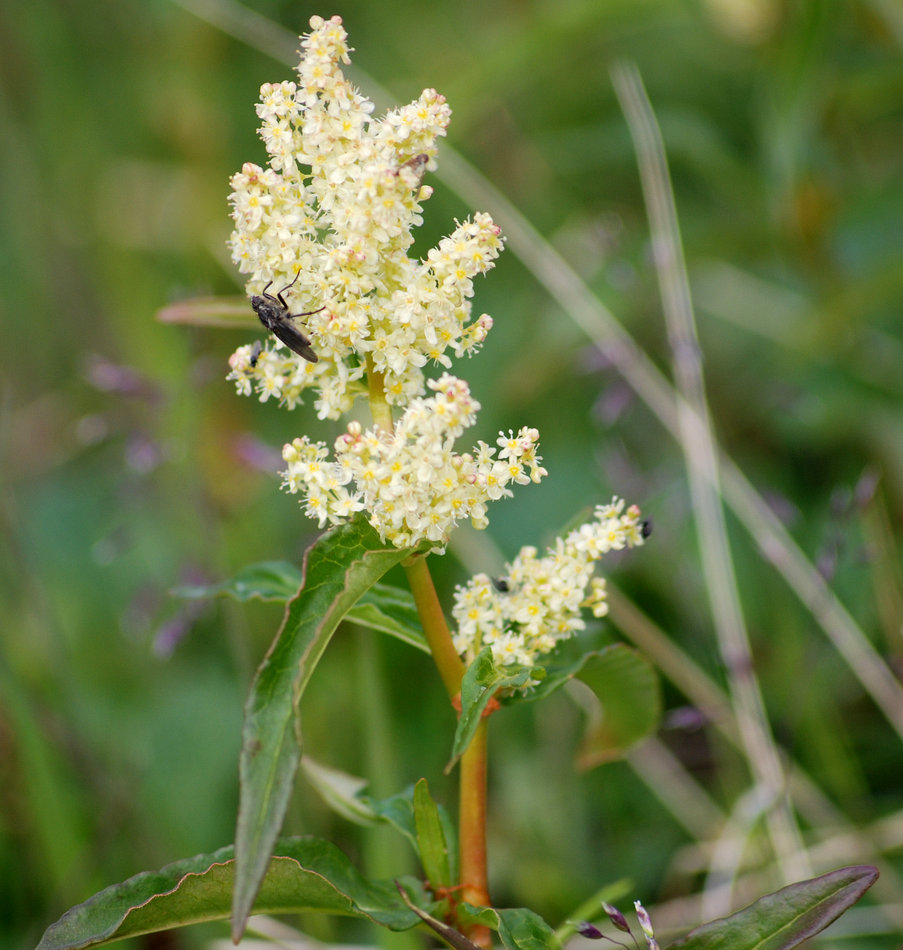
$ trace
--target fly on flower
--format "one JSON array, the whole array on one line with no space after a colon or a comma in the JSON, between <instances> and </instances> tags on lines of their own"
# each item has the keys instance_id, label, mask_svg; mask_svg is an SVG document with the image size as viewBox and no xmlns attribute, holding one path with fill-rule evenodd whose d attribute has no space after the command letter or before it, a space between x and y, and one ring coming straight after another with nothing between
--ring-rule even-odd
<instances>
[{"instance_id":1,"label":"fly on flower","mask_svg":"<svg viewBox=\"0 0 903 950\"><path fill-rule=\"evenodd\" d=\"M292 282L284 287L274 296L266 292L273 283L272 279L263 289L262 295L251 296L251 304L262 324L290 349L310 362L314 363L318 362L318 357L309 344L312 342L289 321L319 312L323 307L305 313L291 314L282 294L294 285L300 275L300 270Z\"/></svg>"},{"instance_id":2,"label":"fly on flower","mask_svg":"<svg viewBox=\"0 0 903 950\"><path fill-rule=\"evenodd\" d=\"M260 340L255 340L251 350L249 361L250 365L252 368L256 367L263 348Z\"/></svg>"},{"instance_id":3,"label":"fly on flower","mask_svg":"<svg viewBox=\"0 0 903 950\"><path fill-rule=\"evenodd\" d=\"M400 166L399 171L408 170L412 172L416 183L416 187L419 187L424 177L429 159L429 155L421 153L406 161Z\"/></svg>"}]
</instances>

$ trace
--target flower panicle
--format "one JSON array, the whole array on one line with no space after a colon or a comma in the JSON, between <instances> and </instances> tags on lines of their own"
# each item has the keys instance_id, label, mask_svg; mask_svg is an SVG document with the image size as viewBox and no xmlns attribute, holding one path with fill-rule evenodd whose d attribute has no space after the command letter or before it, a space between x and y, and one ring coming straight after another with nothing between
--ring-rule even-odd
<instances>
[{"instance_id":1,"label":"flower panicle","mask_svg":"<svg viewBox=\"0 0 903 950\"><path fill-rule=\"evenodd\" d=\"M494 661L499 665L518 664L531 667L544 655L585 627L580 611L589 608L596 617L605 616L608 610L604 578L594 576L592 564L606 553L642 545L644 541L640 509L616 497L608 504L597 506L592 520L557 539L542 558L534 546L523 547L502 578L492 579L484 573L477 574L466 584L456 589L453 615L457 625L454 641L456 650L470 661L487 645L491 647ZM503 452L514 446L516 439L510 435Z\"/></svg>"},{"instance_id":2,"label":"flower panicle","mask_svg":"<svg viewBox=\"0 0 903 950\"><path fill-rule=\"evenodd\" d=\"M284 447L283 457L287 465L282 484L290 492L303 494L306 513L319 520L320 526L345 522L355 511L364 510L381 537L399 547L415 547L424 541L442 550L453 527L468 517L477 529L488 526L487 502L512 495L510 484L538 482L547 474L538 451L538 431L524 427L516 434L500 434L496 448L480 442L473 453L457 454L454 449L455 440L476 421L479 404L473 397L466 382L446 373L438 380L427 383L435 395L412 400L391 433L379 428L364 430L360 423L351 422L335 442L332 461L325 444L299 437Z\"/></svg>"},{"instance_id":3,"label":"flower panicle","mask_svg":"<svg viewBox=\"0 0 903 950\"><path fill-rule=\"evenodd\" d=\"M422 177L435 167L438 139L445 134L452 113L443 95L426 88L416 100L375 119L372 105L342 74L351 52L341 18L311 18L311 32L302 38L297 80L263 84L257 109L268 167L247 163L231 178L233 231L230 242L234 262L248 278L247 293L259 294L269 282L278 290L294 282L287 301L293 311L312 311L305 329L320 360L316 370L295 365L298 361L270 339L265 352L276 356L252 362L239 350L228 375L240 394L275 399L290 409L300 403L304 389L317 389L316 412L323 418L339 419L367 389L361 381L366 360L385 378L387 402L400 408L426 392L424 369L429 362L450 369L451 358L475 353L493 324L487 314L472 320L473 277L490 269L504 245L500 231L488 215L478 214L461 223L420 261L408 257L415 227L421 223L422 203L433 193Z\"/></svg>"},{"instance_id":4,"label":"flower panicle","mask_svg":"<svg viewBox=\"0 0 903 950\"><path fill-rule=\"evenodd\" d=\"M638 899L634 904L636 915L645 940L647 950L661 950L655 937L650 916ZM587 939L600 940L605 940L625 948L627 945L604 934L598 927L587 921L576 921L574 926L578 933ZM602 908L610 921L619 931L629 934L638 948L638 944L624 914L611 904L603 903Z\"/></svg>"}]
</instances>

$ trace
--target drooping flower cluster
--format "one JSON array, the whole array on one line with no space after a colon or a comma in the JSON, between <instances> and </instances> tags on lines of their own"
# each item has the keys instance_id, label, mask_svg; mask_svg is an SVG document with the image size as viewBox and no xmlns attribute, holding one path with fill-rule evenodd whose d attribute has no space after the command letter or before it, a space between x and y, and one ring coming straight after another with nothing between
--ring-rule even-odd
<instances>
[{"instance_id":1,"label":"drooping flower cluster","mask_svg":"<svg viewBox=\"0 0 903 950\"><path fill-rule=\"evenodd\" d=\"M593 563L607 552L642 545L644 538L640 509L634 504L625 510L625 502L615 497L611 504L596 506L594 519L572 531L564 538L558 538L544 557L539 557L536 547L525 547L507 567L505 577L493 580L483 572L456 589L453 613L458 628L453 641L459 653L469 662L486 646L490 646L495 665L519 664L531 666L563 640L585 627L581 614L581 608L591 608L596 617L607 614L605 579L593 575Z\"/></svg>"},{"instance_id":2,"label":"drooping flower cluster","mask_svg":"<svg viewBox=\"0 0 903 950\"><path fill-rule=\"evenodd\" d=\"M458 357L475 352L492 325L488 314L471 321L472 278L491 268L503 245L499 230L485 213L461 224L421 261L408 258L413 226L421 224L421 204L433 191L421 183L451 116L443 96L429 88L415 101L374 120L373 107L345 78L339 65L351 61L341 18L311 18L312 32L303 39L297 81L263 85L257 110L269 159L267 169L248 163L232 179L233 259L248 278L247 293L258 294L272 280L271 294L298 278L286 299L294 313L322 309L306 319L305 335L310 337L320 362L304 363L271 338L258 359L248 346L233 354L230 377L243 395L256 391L262 400L274 396L292 408L309 386L317 388L316 407L320 418L338 418L366 388L364 376L368 369L383 374L387 401L400 407L425 392L423 368L429 360L450 367L449 351Z\"/></svg>"},{"instance_id":3,"label":"drooping flower cluster","mask_svg":"<svg viewBox=\"0 0 903 950\"><path fill-rule=\"evenodd\" d=\"M637 918L645 940L647 950L661 950L655 936L650 916L639 900L635 900L634 905ZM602 907L612 924L620 931L633 937L633 933L624 914L611 904L603 903ZM618 943L605 935L599 928L586 921L575 922L575 928L580 935L588 939L604 939L610 942ZM633 942L636 946L636 938Z\"/></svg>"},{"instance_id":4,"label":"drooping flower cluster","mask_svg":"<svg viewBox=\"0 0 903 950\"><path fill-rule=\"evenodd\" d=\"M511 495L510 484L537 482L547 474L537 453L538 431L524 427L516 434L500 435L494 448L480 441L472 454L455 455L454 440L474 423L479 406L465 382L445 373L439 380L427 383L436 395L412 400L392 433L379 429L363 431L359 423L352 422L334 444L335 460L330 462L325 444L300 437L284 447L283 456L287 464L283 485L293 492L304 492L306 512L323 524L343 522L358 510L364 510L381 537L399 547L414 547L424 540L443 547L453 526L468 517L477 529L487 526L486 502Z\"/></svg>"}]
</instances>

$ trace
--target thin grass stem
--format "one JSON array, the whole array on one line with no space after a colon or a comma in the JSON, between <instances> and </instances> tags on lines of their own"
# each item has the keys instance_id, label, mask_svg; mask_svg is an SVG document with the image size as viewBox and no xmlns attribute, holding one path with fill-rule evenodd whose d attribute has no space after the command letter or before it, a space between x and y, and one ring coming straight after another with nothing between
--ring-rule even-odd
<instances>
[{"instance_id":1,"label":"thin grass stem","mask_svg":"<svg viewBox=\"0 0 903 950\"><path fill-rule=\"evenodd\" d=\"M622 63L612 69L612 80L634 142L654 248L653 258L658 279L677 389L683 398L678 407L679 434L688 474L705 584L721 654L727 671L734 714L740 730L748 766L765 800L765 818L775 853L786 883L811 876L811 869L787 792L787 784L756 674L747 628L743 615L722 506L718 458L706 396L701 353L670 177L659 128L636 66Z\"/></svg>"}]
</instances>

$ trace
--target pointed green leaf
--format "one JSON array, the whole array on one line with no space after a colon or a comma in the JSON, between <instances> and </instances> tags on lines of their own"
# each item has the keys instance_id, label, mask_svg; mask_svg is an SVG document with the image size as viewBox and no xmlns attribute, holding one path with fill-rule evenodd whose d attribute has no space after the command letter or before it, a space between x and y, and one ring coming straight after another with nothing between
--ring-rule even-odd
<instances>
[{"instance_id":1,"label":"pointed green leaf","mask_svg":"<svg viewBox=\"0 0 903 950\"><path fill-rule=\"evenodd\" d=\"M598 655L598 651L581 654L563 662L554 654L542 666L543 676L540 681L529 689L516 692L504 700L505 705L511 705L523 702L534 702L544 698L574 679L580 671L594 656Z\"/></svg>"},{"instance_id":2,"label":"pointed green leaf","mask_svg":"<svg viewBox=\"0 0 903 950\"><path fill-rule=\"evenodd\" d=\"M453 883L448 845L438 807L430 795L426 778L421 778L414 787L413 802L417 844L423 870L433 890L442 887L450 887Z\"/></svg>"},{"instance_id":3,"label":"pointed green leaf","mask_svg":"<svg viewBox=\"0 0 903 950\"><path fill-rule=\"evenodd\" d=\"M496 666L492 659L491 648L486 646L465 671L461 687L461 709L453 744L452 759L446 769L450 768L464 752L472 739L483 713L491 699L499 689L517 689L524 686L531 678L541 677L545 673L541 668L516 665Z\"/></svg>"},{"instance_id":4,"label":"pointed green leaf","mask_svg":"<svg viewBox=\"0 0 903 950\"><path fill-rule=\"evenodd\" d=\"M378 800L362 795L363 802L369 807L378 818L391 826L408 840L415 854L418 854L413 802L413 785L402 792L384 799Z\"/></svg>"},{"instance_id":5,"label":"pointed green leaf","mask_svg":"<svg viewBox=\"0 0 903 950\"><path fill-rule=\"evenodd\" d=\"M438 828L420 828L415 801L415 786L410 786L404 791L381 801L361 794L367 780L324 766L307 756L302 756L301 767L306 777L328 805L348 820L363 826L372 826L379 823L389 824L407 839L416 855L423 856L426 838L440 842L439 849L444 852L446 868L441 865L428 870L424 863L424 869L432 884L447 886L457 879L457 843L456 830L447 810L430 799L435 814L428 819L424 814L430 807L420 802L420 824L438 822Z\"/></svg>"},{"instance_id":6,"label":"pointed green leaf","mask_svg":"<svg viewBox=\"0 0 903 950\"><path fill-rule=\"evenodd\" d=\"M172 590L173 595L187 599L205 599L225 595L243 602L256 598L266 601L278 601L287 602L297 593L302 581L302 571L291 563L283 561L269 561L249 565L239 571L231 578L218 584L185 586Z\"/></svg>"},{"instance_id":7,"label":"pointed green leaf","mask_svg":"<svg viewBox=\"0 0 903 950\"><path fill-rule=\"evenodd\" d=\"M629 747L652 733L658 726L661 714L661 701L658 678L653 667L641 654L622 644L616 644L590 655L574 677L591 688L594 698L593 706L588 710L589 720L578 758L581 768L590 768L620 758Z\"/></svg>"},{"instance_id":8,"label":"pointed green leaf","mask_svg":"<svg viewBox=\"0 0 903 950\"><path fill-rule=\"evenodd\" d=\"M154 872L145 872L105 889L67 912L45 932L37 950L81 950L129 937L229 917L235 866L233 847L229 846L216 852L179 861ZM404 906L392 884L366 881L352 865L345 855L330 842L313 838L289 838L278 843L253 908L254 913L278 914L317 911L369 919L392 929L406 929L417 924L417 917Z\"/></svg>"},{"instance_id":9,"label":"pointed green leaf","mask_svg":"<svg viewBox=\"0 0 903 950\"><path fill-rule=\"evenodd\" d=\"M348 613L347 619L361 626L389 634L428 654L429 652L413 596L410 591L384 584L376 584L364 594L360 600Z\"/></svg>"},{"instance_id":10,"label":"pointed green leaf","mask_svg":"<svg viewBox=\"0 0 903 950\"><path fill-rule=\"evenodd\" d=\"M852 866L833 871L816 878L793 884L758 900L731 916L704 924L671 946L670 950L756 950L790 950L824 929L861 898L878 877L878 870L869 866Z\"/></svg>"},{"instance_id":11,"label":"pointed green leaf","mask_svg":"<svg viewBox=\"0 0 903 950\"><path fill-rule=\"evenodd\" d=\"M390 825L407 839L413 850L421 859L425 874L433 886L451 886L457 879L457 843L456 830L446 809L431 798L424 779L400 793L383 800L377 800L361 794L368 782L364 779L326 766L304 754L300 763L302 772L327 805L348 821L366 827L372 827L384 823Z\"/></svg>"},{"instance_id":12,"label":"pointed green leaf","mask_svg":"<svg viewBox=\"0 0 903 950\"><path fill-rule=\"evenodd\" d=\"M249 565L227 580L216 584L183 586L173 589L172 594L185 599L207 599L219 596L229 596L243 603L252 599L287 602L297 593L302 581L302 572L298 567L286 561L269 561ZM377 583L372 586L346 614L346 619L361 626L389 634L425 652L429 652L412 594L400 588Z\"/></svg>"},{"instance_id":13,"label":"pointed green leaf","mask_svg":"<svg viewBox=\"0 0 903 950\"><path fill-rule=\"evenodd\" d=\"M380 817L360 794L367 785L367 780L324 765L304 754L300 760L301 771L326 804L334 811L350 822L364 826L374 826L380 822Z\"/></svg>"},{"instance_id":14,"label":"pointed green leaf","mask_svg":"<svg viewBox=\"0 0 903 950\"><path fill-rule=\"evenodd\" d=\"M509 950L555 950L560 944L553 930L541 917L531 910L523 908L504 909L480 908L463 902L459 909L459 916L469 923L479 923L497 931L505 947Z\"/></svg>"},{"instance_id":15,"label":"pointed green leaf","mask_svg":"<svg viewBox=\"0 0 903 950\"><path fill-rule=\"evenodd\" d=\"M233 938L240 938L284 818L300 756L301 743L295 710L310 678L340 620L369 586L410 553L386 546L363 518L357 516L352 522L327 532L305 553L304 584L288 605L282 626L256 674L246 706L240 764L240 799L236 837L236 874L233 914Z\"/></svg>"}]
</instances>

